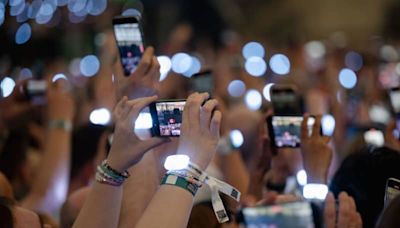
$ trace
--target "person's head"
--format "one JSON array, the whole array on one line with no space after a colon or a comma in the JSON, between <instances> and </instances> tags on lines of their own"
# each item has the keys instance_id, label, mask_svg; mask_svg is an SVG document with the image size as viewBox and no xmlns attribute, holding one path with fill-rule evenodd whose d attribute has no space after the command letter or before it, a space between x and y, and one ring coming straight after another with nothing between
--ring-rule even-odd
<instances>
[{"instance_id":1,"label":"person's head","mask_svg":"<svg viewBox=\"0 0 400 228\"><path fill-rule=\"evenodd\" d=\"M105 133L107 128L104 126L91 124L87 124L78 128L73 132L72 141L71 173L70 180L71 178L71 182L77 182L85 184L94 176L97 164L96 157L100 156L104 159L106 155L105 147L106 148L107 137Z\"/></svg>"},{"instance_id":2,"label":"person's head","mask_svg":"<svg viewBox=\"0 0 400 228\"><path fill-rule=\"evenodd\" d=\"M0 197L0 215L1 227L8 228L36 228L45 227L42 222L38 214L24 208L17 206L14 201L8 198L4 197Z\"/></svg>"},{"instance_id":3,"label":"person's head","mask_svg":"<svg viewBox=\"0 0 400 228\"><path fill-rule=\"evenodd\" d=\"M400 178L400 171L399 167L400 161L400 155L398 152L385 147L375 149L371 152L367 151L352 154L344 160L334 177L330 186L331 190L336 196L343 190L353 197L356 203L357 209L360 213L365 227L374 227L377 219L383 207L386 183L388 178Z\"/></svg>"},{"instance_id":4,"label":"person's head","mask_svg":"<svg viewBox=\"0 0 400 228\"><path fill-rule=\"evenodd\" d=\"M67 200L63 205L61 209L60 218L60 227L63 228L71 228L78 215L84 203L87 196L90 191L90 187L85 187L80 189L79 189L72 193Z\"/></svg>"}]
</instances>

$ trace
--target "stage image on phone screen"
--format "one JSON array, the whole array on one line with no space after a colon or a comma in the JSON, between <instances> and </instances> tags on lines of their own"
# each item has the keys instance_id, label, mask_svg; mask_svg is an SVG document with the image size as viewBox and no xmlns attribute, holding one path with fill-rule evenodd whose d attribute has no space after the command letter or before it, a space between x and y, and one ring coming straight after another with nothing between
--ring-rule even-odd
<instances>
[{"instance_id":1,"label":"stage image on phone screen","mask_svg":"<svg viewBox=\"0 0 400 228\"><path fill-rule=\"evenodd\" d=\"M301 124L303 120L303 116L272 116L272 126L274 134L274 140L276 147L300 147L300 142ZM308 130L309 134L311 133L313 124L314 124L315 120L313 117L309 117L307 125L308 125Z\"/></svg>"},{"instance_id":2,"label":"stage image on phone screen","mask_svg":"<svg viewBox=\"0 0 400 228\"><path fill-rule=\"evenodd\" d=\"M159 102L155 104L157 113L159 126L160 136L179 136L181 132L182 117L182 113L185 105L185 101L181 101L177 102L173 102Z\"/></svg>"},{"instance_id":3,"label":"stage image on phone screen","mask_svg":"<svg viewBox=\"0 0 400 228\"><path fill-rule=\"evenodd\" d=\"M385 200L385 205L388 205L396 196L400 195L400 180L393 178L389 178L387 181L386 187Z\"/></svg>"},{"instance_id":4,"label":"stage image on phone screen","mask_svg":"<svg viewBox=\"0 0 400 228\"><path fill-rule=\"evenodd\" d=\"M144 47L142 39L142 35L138 23L126 23L122 24L114 24L114 30L117 42L121 60L125 75L130 75L136 68L141 58L144 51Z\"/></svg>"}]
</instances>

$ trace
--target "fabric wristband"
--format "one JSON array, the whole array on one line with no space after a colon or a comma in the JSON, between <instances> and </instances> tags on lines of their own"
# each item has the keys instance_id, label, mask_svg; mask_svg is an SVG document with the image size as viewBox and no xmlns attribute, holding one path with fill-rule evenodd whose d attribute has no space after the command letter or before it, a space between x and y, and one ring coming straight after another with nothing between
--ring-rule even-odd
<instances>
[{"instance_id":1,"label":"fabric wristband","mask_svg":"<svg viewBox=\"0 0 400 228\"><path fill-rule=\"evenodd\" d=\"M189 191L194 197L196 193L197 192L198 188L195 184L191 183L184 178L171 174L166 174L163 179L161 185L173 185Z\"/></svg>"},{"instance_id":2,"label":"fabric wristband","mask_svg":"<svg viewBox=\"0 0 400 228\"><path fill-rule=\"evenodd\" d=\"M48 128L53 129L60 129L64 130L68 132L72 131L73 126L71 121L61 120L49 120L48 123Z\"/></svg>"}]
</instances>

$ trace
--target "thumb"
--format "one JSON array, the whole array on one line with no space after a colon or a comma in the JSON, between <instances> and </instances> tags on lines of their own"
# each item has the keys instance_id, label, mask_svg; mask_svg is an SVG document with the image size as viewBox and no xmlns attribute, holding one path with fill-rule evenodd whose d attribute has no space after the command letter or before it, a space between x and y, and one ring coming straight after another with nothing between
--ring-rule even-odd
<instances>
[{"instance_id":1,"label":"thumb","mask_svg":"<svg viewBox=\"0 0 400 228\"><path fill-rule=\"evenodd\" d=\"M329 192L326 198L325 203L324 213L325 227L328 228L335 228L336 226L336 212L335 203L335 199L332 193L330 192Z\"/></svg>"},{"instance_id":2,"label":"thumb","mask_svg":"<svg viewBox=\"0 0 400 228\"><path fill-rule=\"evenodd\" d=\"M169 138L165 138L155 137L153 138L151 138L142 142L142 144L144 151L147 151L152 149L160 145L171 141Z\"/></svg>"}]
</instances>

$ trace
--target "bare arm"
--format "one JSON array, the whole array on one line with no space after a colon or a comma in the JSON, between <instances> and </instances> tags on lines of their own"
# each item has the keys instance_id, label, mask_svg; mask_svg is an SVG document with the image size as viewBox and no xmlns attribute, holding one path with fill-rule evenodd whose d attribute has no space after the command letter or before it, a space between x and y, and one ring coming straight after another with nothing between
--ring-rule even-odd
<instances>
[{"instance_id":1,"label":"bare arm","mask_svg":"<svg viewBox=\"0 0 400 228\"><path fill-rule=\"evenodd\" d=\"M116 125L114 134L114 138L108 159L108 164L114 169L121 173L131 167L137 164L142 158L145 152L158 145L166 141L156 137L145 141L140 140L133 131L134 127L131 120L136 120L141 109L157 99L157 97L150 97L133 100L128 101L125 96L117 105L113 114L116 121ZM121 186L113 186L103 183L96 183L93 187L88 197L75 222L73 227L94 227L96 228L103 227L107 228L112 227L117 227L119 221L123 187ZM132 195L138 194L135 190ZM140 188L136 186L138 190Z\"/></svg>"},{"instance_id":2,"label":"bare arm","mask_svg":"<svg viewBox=\"0 0 400 228\"><path fill-rule=\"evenodd\" d=\"M64 91L62 91L61 85L57 82L58 85L53 85L49 86L48 97L48 117L49 121L54 121L66 123L68 125L60 126L51 125L47 130L47 138L45 146L45 150L43 156L36 180L33 183L32 189L28 196L23 200L22 205L26 208L50 214L59 209L66 198L69 180L71 129L69 129L68 124L71 124L74 114L74 104L72 98Z\"/></svg>"}]
</instances>

